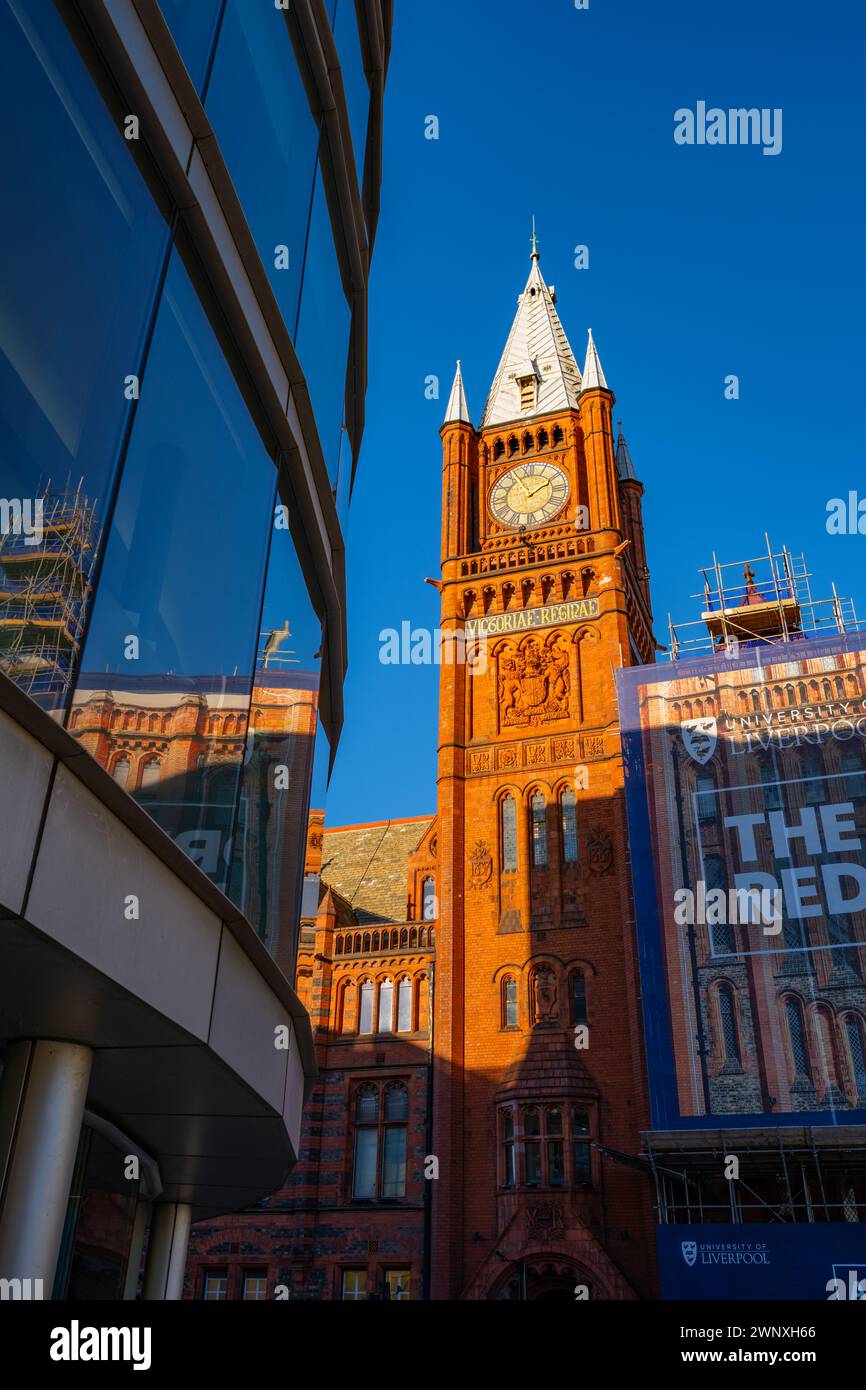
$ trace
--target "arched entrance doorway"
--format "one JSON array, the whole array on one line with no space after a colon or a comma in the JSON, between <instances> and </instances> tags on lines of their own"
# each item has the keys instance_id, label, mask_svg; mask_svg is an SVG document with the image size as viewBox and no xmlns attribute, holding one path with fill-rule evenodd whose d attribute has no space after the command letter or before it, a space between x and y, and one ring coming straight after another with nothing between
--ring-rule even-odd
<instances>
[{"instance_id":1,"label":"arched entrance doorway","mask_svg":"<svg viewBox=\"0 0 866 1390\"><path fill-rule=\"evenodd\" d=\"M575 1263L555 1256L534 1256L529 1259L511 1263L488 1297L494 1300L521 1301L566 1301L573 1302L578 1298L577 1287L587 1290L580 1295L584 1298L593 1298L593 1288L587 1276Z\"/></svg>"}]
</instances>

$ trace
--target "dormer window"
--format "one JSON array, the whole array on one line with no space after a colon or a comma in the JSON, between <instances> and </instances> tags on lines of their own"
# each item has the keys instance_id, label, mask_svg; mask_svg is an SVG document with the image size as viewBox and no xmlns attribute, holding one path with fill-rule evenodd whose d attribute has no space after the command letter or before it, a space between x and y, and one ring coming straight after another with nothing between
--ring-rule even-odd
<instances>
[{"instance_id":1,"label":"dormer window","mask_svg":"<svg viewBox=\"0 0 866 1390\"><path fill-rule=\"evenodd\" d=\"M535 376L518 378L518 383L520 394L520 410L522 414L534 409L536 402L536 394L537 380Z\"/></svg>"}]
</instances>

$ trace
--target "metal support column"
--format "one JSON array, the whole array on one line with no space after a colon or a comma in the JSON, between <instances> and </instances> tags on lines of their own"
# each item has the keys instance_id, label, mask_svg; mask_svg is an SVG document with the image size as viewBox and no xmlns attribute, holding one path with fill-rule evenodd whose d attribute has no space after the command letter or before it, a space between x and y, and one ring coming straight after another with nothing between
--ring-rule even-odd
<instances>
[{"instance_id":1,"label":"metal support column","mask_svg":"<svg viewBox=\"0 0 866 1390\"><path fill-rule=\"evenodd\" d=\"M27 1040L14 1043L8 1049L0 1093L0 1278L41 1281L41 1297L51 1298L94 1054L87 1046L59 1041Z\"/></svg>"}]
</instances>

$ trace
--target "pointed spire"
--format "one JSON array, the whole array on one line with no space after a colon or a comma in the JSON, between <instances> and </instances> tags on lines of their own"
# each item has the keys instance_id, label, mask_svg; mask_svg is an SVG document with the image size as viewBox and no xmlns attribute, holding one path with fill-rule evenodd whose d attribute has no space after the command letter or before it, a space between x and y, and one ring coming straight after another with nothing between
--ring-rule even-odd
<instances>
[{"instance_id":1,"label":"pointed spire","mask_svg":"<svg viewBox=\"0 0 866 1390\"><path fill-rule=\"evenodd\" d=\"M593 337L591 327L588 333L588 342L582 384L582 390L599 389L609 389L602 369L597 349Z\"/></svg>"},{"instance_id":2,"label":"pointed spire","mask_svg":"<svg viewBox=\"0 0 866 1390\"><path fill-rule=\"evenodd\" d=\"M618 478L624 480L637 481L637 477L626 440L623 434L621 421L617 422L618 433L616 445L616 462Z\"/></svg>"},{"instance_id":3,"label":"pointed spire","mask_svg":"<svg viewBox=\"0 0 866 1390\"><path fill-rule=\"evenodd\" d=\"M446 411L444 423L462 422L471 423L461 370L461 360L457 359L456 371Z\"/></svg>"},{"instance_id":4,"label":"pointed spire","mask_svg":"<svg viewBox=\"0 0 866 1390\"><path fill-rule=\"evenodd\" d=\"M519 297L517 312L481 417L480 428L532 417L559 410L577 407L581 381L580 371L555 307L555 298L540 272L538 241L533 218L531 267L524 291ZM521 383L531 383L534 377L535 387L528 392L521 392Z\"/></svg>"}]
</instances>

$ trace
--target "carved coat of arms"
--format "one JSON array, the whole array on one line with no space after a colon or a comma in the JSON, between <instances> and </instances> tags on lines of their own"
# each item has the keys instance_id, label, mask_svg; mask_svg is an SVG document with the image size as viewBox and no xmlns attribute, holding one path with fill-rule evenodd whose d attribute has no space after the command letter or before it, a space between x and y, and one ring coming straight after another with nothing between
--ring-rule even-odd
<instances>
[{"instance_id":1,"label":"carved coat of arms","mask_svg":"<svg viewBox=\"0 0 866 1390\"><path fill-rule=\"evenodd\" d=\"M489 880L492 873L493 864L491 852L483 840L479 840L470 856L470 875L471 887L481 889Z\"/></svg>"},{"instance_id":2,"label":"carved coat of arms","mask_svg":"<svg viewBox=\"0 0 866 1390\"><path fill-rule=\"evenodd\" d=\"M597 828L590 831L587 843L589 869L596 874L604 874L611 871L613 860L613 842L607 831L601 828Z\"/></svg>"},{"instance_id":3,"label":"carved coat of arms","mask_svg":"<svg viewBox=\"0 0 866 1390\"><path fill-rule=\"evenodd\" d=\"M567 716L570 680L568 651L557 642L543 646L534 638L529 638L516 653L505 653L499 658L498 677L498 693L502 726L509 727L533 726Z\"/></svg>"}]
</instances>

